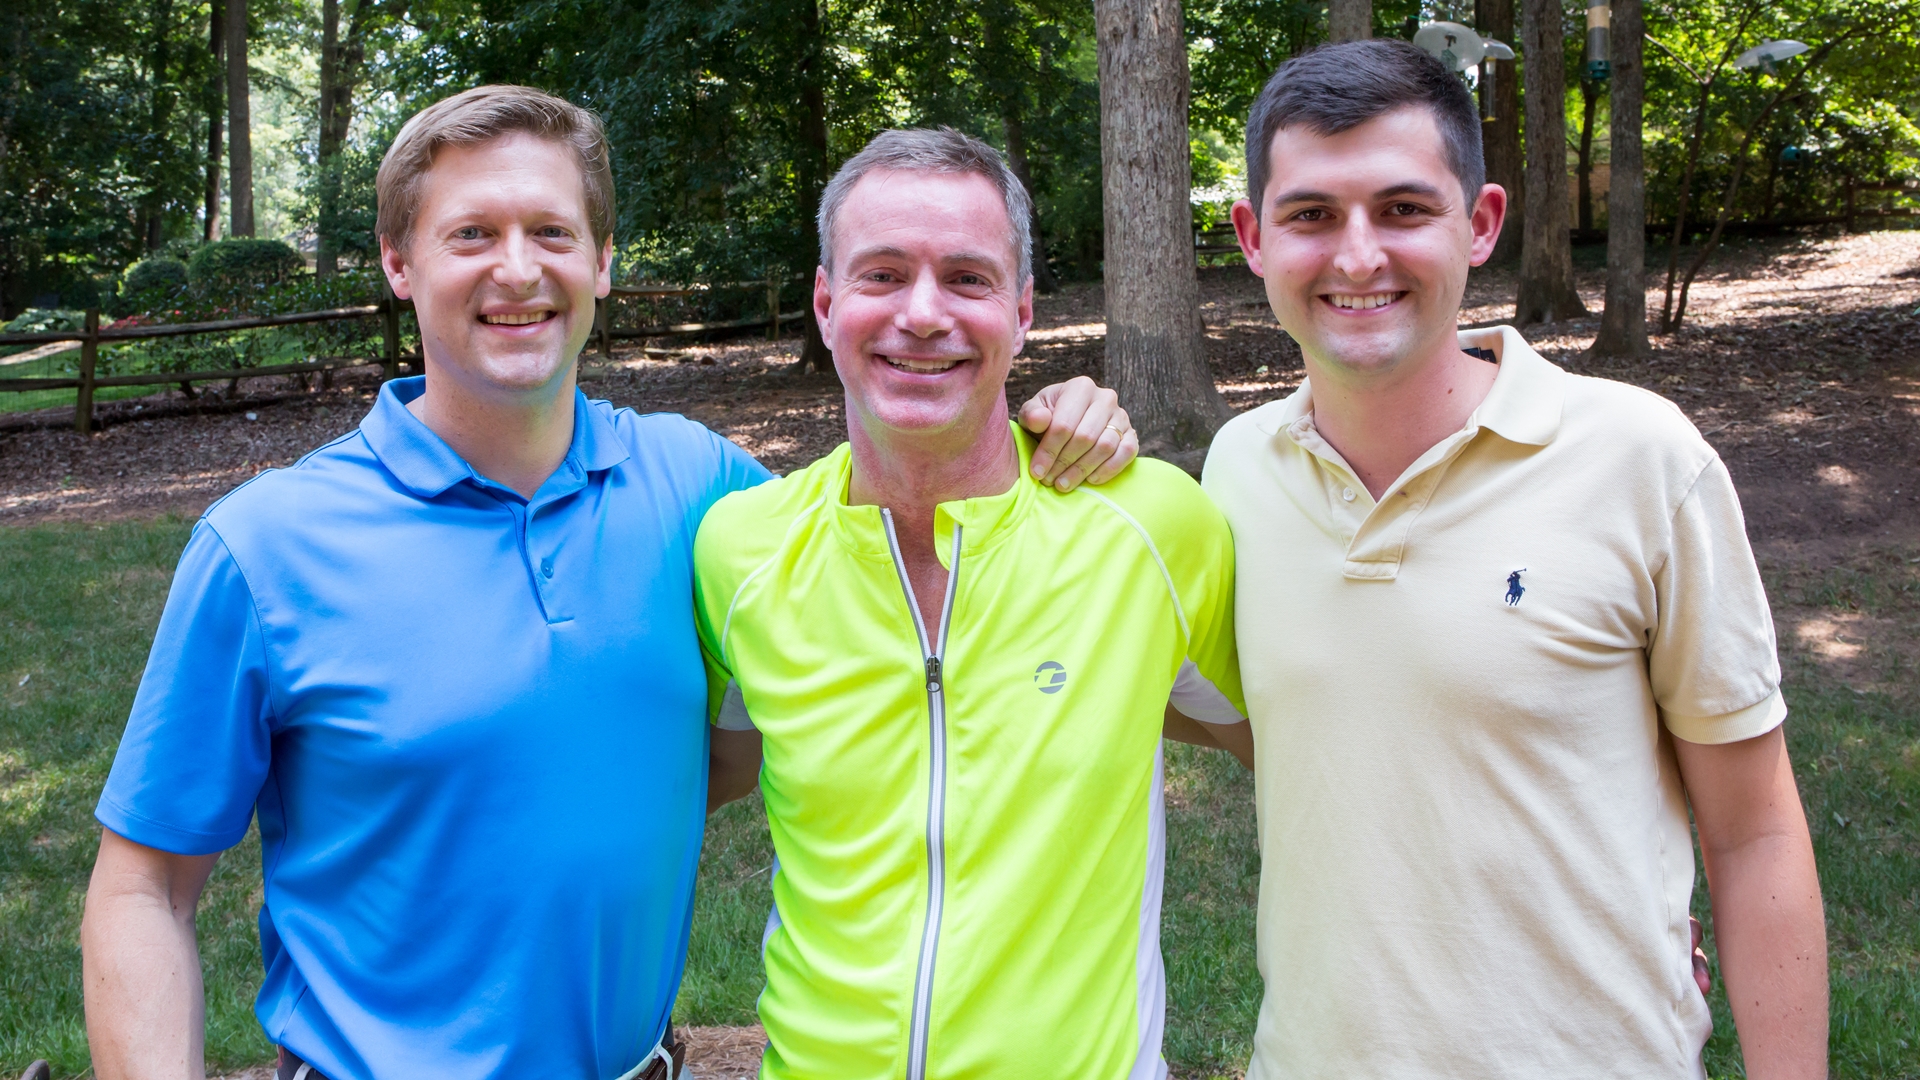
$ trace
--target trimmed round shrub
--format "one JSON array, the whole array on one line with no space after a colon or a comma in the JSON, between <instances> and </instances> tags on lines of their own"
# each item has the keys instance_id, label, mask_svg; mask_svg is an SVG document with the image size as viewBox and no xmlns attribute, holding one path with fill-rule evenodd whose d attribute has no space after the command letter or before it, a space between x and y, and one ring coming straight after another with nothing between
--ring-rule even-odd
<instances>
[{"instance_id":1,"label":"trimmed round shrub","mask_svg":"<svg viewBox=\"0 0 1920 1080\"><path fill-rule=\"evenodd\" d=\"M187 286L189 278L189 269L186 263L173 258L158 257L148 259L136 264L127 271L122 283L123 293L130 295L138 295L150 292L168 294L179 292Z\"/></svg>"},{"instance_id":2,"label":"trimmed round shrub","mask_svg":"<svg viewBox=\"0 0 1920 1080\"><path fill-rule=\"evenodd\" d=\"M285 281L304 271L305 261L296 250L280 240L231 239L205 245L194 252L187 265L189 283L196 294L209 297L235 297L255 293Z\"/></svg>"}]
</instances>

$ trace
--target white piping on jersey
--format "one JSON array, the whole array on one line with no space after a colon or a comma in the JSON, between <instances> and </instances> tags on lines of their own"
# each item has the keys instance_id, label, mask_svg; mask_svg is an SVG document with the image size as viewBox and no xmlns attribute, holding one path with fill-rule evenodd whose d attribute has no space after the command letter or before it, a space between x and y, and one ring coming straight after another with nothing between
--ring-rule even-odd
<instances>
[{"instance_id":1,"label":"white piping on jersey","mask_svg":"<svg viewBox=\"0 0 1920 1080\"><path fill-rule=\"evenodd\" d=\"M1190 645L1191 635L1189 624L1169 570L1150 534L1131 514L1097 491L1084 487L1078 490L1104 504L1127 522L1140 536L1160 569L1176 614L1183 638Z\"/></svg>"}]
</instances>

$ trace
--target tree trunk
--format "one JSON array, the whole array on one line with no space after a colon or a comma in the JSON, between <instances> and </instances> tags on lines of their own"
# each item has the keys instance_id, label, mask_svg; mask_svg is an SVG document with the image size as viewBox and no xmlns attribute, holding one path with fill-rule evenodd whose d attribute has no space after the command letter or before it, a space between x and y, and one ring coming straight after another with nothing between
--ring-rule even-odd
<instances>
[{"instance_id":1,"label":"tree trunk","mask_svg":"<svg viewBox=\"0 0 1920 1080\"><path fill-rule=\"evenodd\" d=\"M248 108L247 81L247 0L227 0L227 199L232 223L226 232L233 236L253 236L253 123Z\"/></svg>"},{"instance_id":2,"label":"tree trunk","mask_svg":"<svg viewBox=\"0 0 1920 1080\"><path fill-rule=\"evenodd\" d=\"M1206 360L1192 240L1190 207L1189 79L1180 0L1095 0L1101 118L1105 237L1106 383L1118 393L1140 435L1143 451L1172 459L1196 473L1211 437L1230 413L1214 385Z\"/></svg>"},{"instance_id":3,"label":"tree trunk","mask_svg":"<svg viewBox=\"0 0 1920 1080\"><path fill-rule=\"evenodd\" d=\"M1328 25L1330 41L1338 42L1370 39L1372 27L1372 0L1328 0Z\"/></svg>"},{"instance_id":4,"label":"tree trunk","mask_svg":"<svg viewBox=\"0 0 1920 1080\"><path fill-rule=\"evenodd\" d=\"M1563 14L1559 0L1522 0L1526 118L1525 205L1526 228L1514 324L1521 326L1584 316L1588 313L1575 288L1572 268L1567 182L1565 96L1562 37Z\"/></svg>"},{"instance_id":5,"label":"tree trunk","mask_svg":"<svg viewBox=\"0 0 1920 1080\"><path fill-rule=\"evenodd\" d=\"M11 36L10 62L7 66L7 90L4 101L0 101L0 181L5 178L5 168L10 146L11 127L16 114L21 93L22 75L25 67L26 23L24 12L14 11L13 16L13 32Z\"/></svg>"},{"instance_id":6,"label":"tree trunk","mask_svg":"<svg viewBox=\"0 0 1920 1080\"><path fill-rule=\"evenodd\" d=\"M225 10L223 0L213 0L211 5L209 45L215 71L210 77L206 91L206 106L208 125L203 240L210 243L220 239L220 209L221 195L220 168L223 155L223 131L222 114L224 110L223 78L225 51Z\"/></svg>"},{"instance_id":7,"label":"tree trunk","mask_svg":"<svg viewBox=\"0 0 1920 1080\"><path fill-rule=\"evenodd\" d=\"M1494 67L1492 120L1483 123L1483 148L1488 181L1502 186L1508 194L1509 214L1489 261L1512 262L1522 250L1524 233L1524 187L1520 135L1521 99L1516 61L1487 61ZM1511 45L1515 42L1514 0L1476 0L1475 26L1482 35Z\"/></svg>"},{"instance_id":8,"label":"tree trunk","mask_svg":"<svg viewBox=\"0 0 1920 1080\"><path fill-rule=\"evenodd\" d=\"M321 203L316 232L316 275L329 276L338 270L344 179L344 153L353 115L353 94L362 77L367 33L379 10L372 0L355 2L344 39L339 33L338 0L325 0L323 7L323 33L318 161L320 167ZM401 5L388 5L388 13L399 12Z\"/></svg>"},{"instance_id":9,"label":"tree trunk","mask_svg":"<svg viewBox=\"0 0 1920 1080\"><path fill-rule=\"evenodd\" d=\"M800 205L809 252L819 252L818 214L822 192L828 177L829 144L823 68L825 62L826 44L817 0L801 0L801 30L804 37L801 71L801 153L795 163ZM831 350L826 346L809 301L802 322L805 334L801 355L793 370L798 374L811 369L836 376ZM805 295L811 295L810 284Z\"/></svg>"},{"instance_id":10,"label":"tree trunk","mask_svg":"<svg viewBox=\"0 0 1920 1080\"><path fill-rule=\"evenodd\" d=\"M1583 102L1582 120L1577 163L1577 228L1583 232L1589 232L1594 228L1591 183L1593 123L1599 88L1595 80L1583 78L1580 82Z\"/></svg>"},{"instance_id":11,"label":"tree trunk","mask_svg":"<svg viewBox=\"0 0 1920 1080\"><path fill-rule=\"evenodd\" d=\"M1037 203L1025 150L1023 124L1016 105L1007 102L1003 116L1003 123L1009 167L1021 184L1034 208L1030 223L1031 259L1032 271L1036 292L1046 294L1057 292L1059 285L1047 262L1044 241L1038 218Z\"/></svg>"},{"instance_id":12,"label":"tree trunk","mask_svg":"<svg viewBox=\"0 0 1920 1080\"><path fill-rule=\"evenodd\" d=\"M149 129L156 144L165 144L174 104L174 85L168 74L172 65L171 56L172 0L156 0L153 9L153 45L149 63L151 86ZM145 247L148 253L157 252L164 240L165 193L162 181L155 176L143 207ZM156 158L151 163L157 171L162 162Z\"/></svg>"},{"instance_id":13,"label":"tree trunk","mask_svg":"<svg viewBox=\"0 0 1920 1080\"><path fill-rule=\"evenodd\" d=\"M1680 185L1673 232L1669 243L1661 323L1662 333L1667 332L1672 316L1680 248L1685 238L1686 221L1691 202L1692 184L1704 141L1712 82L1708 80L1700 84L1692 135Z\"/></svg>"},{"instance_id":14,"label":"tree trunk","mask_svg":"<svg viewBox=\"0 0 1920 1080\"><path fill-rule=\"evenodd\" d=\"M1610 98L1610 179L1608 195L1608 246L1606 298L1599 334L1586 356L1642 358L1650 352L1646 321L1646 303L1644 162L1642 140L1645 71L1643 49L1644 19L1640 0L1613 0L1610 36L1611 77Z\"/></svg>"},{"instance_id":15,"label":"tree trunk","mask_svg":"<svg viewBox=\"0 0 1920 1080\"><path fill-rule=\"evenodd\" d=\"M316 277L329 278L337 271L338 247L335 218L338 210L339 177L338 171L340 144L336 137L335 111L337 90L341 82L339 30L339 0L322 0L322 40L319 61L318 144L317 162L320 196L316 225Z\"/></svg>"}]
</instances>

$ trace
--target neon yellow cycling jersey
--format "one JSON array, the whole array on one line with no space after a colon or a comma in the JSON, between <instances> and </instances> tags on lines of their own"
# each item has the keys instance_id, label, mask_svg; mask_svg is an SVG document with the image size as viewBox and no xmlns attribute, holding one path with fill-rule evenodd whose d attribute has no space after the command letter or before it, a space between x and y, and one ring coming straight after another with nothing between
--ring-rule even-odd
<instances>
[{"instance_id":1,"label":"neon yellow cycling jersey","mask_svg":"<svg viewBox=\"0 0 1920 1080\"><path fill-rule=\"evenodd\" d=\"M1143 459L1110 484L1062 495L1030 479L1031 441L1020 434L1021 480L1006 494L942 504L935 515L936 544L950 577L940 626L922 626L887 510L846 504L851 458L847 445L794 475L725 497L708 512L696 537L697 619L709 666L714 723L762 732L761 788L777 859L760 1010L769 1041L763 1078L1077 1080L1165 1077L1160 1051L1165 984L1158 939L1164 841L1160 740L1166 703L1208 723L1238 723L1244 713L1232 634L1233 556L1229 528L1197 484L1169 464Z\"/></svg>"}]
</instances>

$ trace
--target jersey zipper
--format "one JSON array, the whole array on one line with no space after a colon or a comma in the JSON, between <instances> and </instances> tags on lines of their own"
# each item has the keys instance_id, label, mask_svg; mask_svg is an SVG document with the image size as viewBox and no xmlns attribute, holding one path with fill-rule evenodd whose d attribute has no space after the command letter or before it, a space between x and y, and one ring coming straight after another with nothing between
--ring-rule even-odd
<instances>
[{"instance_id":1,"label":"jersey zipper","mask_svg":"<svg viewBox=\"0 0 1920 1080\"><path fill-rule=\"evenodd\" d=\"M881 509L889 548L913 621L922 657L929 711L930 739L930 777L925 837L929 870L928 894L914 987L906 1080L925 1080L932 986L944 902L945 874L946 733L944 656L959 579L962 527L955 525L947 585L937 637L931 643L900 550L890 509Z\"/></svg>"}]
</instances>

